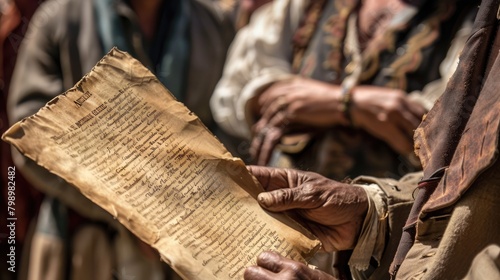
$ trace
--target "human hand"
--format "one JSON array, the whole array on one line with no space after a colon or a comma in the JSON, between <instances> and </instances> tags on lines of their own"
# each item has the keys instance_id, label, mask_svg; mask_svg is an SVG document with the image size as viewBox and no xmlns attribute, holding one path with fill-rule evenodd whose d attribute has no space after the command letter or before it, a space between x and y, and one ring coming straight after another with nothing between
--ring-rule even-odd
<instances>
[{"instance_id":1,"label":"human hand","mask_svg":"<svg viewBox=\"0 0 500 280\"><path fill-rule=\"evenodd\" d=\"M315 173L289 169L283 169L258 166L249 166L248 169L257 179L266 191L258 195L258 202L264 208L272 212L281 212L286 211L296 220L318 237L322 244L325 251L329 252L352 249L357 241L368 207L368 198L366 192L360 187L334 181Z\"/></svg>"},{"instance_id":2,"label":"human hand","mask_svg":"<svg viewBox=\"0 0 500 280\"><path fill-rule=\"evenodd\" d=\"M256 160L256 164L261 165L267 165L273 150L285 133L299 130L305 127L329 127L338 124L349 125L348 121L338 109L340 97L340 87L323 82L307 78L299 77L275 83L258 96L255 106L259 109L257 113L260 117L256 124L252 128L255 136L252 141L251 148L251 154Z\"/></svg>"},{"instance_id":3,"label":"human hand","mask_svg":"<svg viewBox=\"0 0 500 280\"><path fill-rule=\"evenodd\" d=\"M352 105L350 109L352 120L355 125L389 144L394 150L402 155L407 155L413 151L413 137L414 131L420 123L422 118L426 111L423 106L408 99L406 94L400 90L371 86L359 86L354 89L352 96Z\"/></svg>"},{"instance_id":4,"label":"human hand","mask_svg":"<svg viewBox=\"0 0 500 280\"><path fill-rule=\"evenodd\" d=\"M310 268L305 264L288 259L274 252L267 251L260 254L257 259L257 265L246 268L244 275L244 280L261 280L284 279L306 279L329 280L335 280L336 278L321 271Z\"/></svg>"}]
</instances>

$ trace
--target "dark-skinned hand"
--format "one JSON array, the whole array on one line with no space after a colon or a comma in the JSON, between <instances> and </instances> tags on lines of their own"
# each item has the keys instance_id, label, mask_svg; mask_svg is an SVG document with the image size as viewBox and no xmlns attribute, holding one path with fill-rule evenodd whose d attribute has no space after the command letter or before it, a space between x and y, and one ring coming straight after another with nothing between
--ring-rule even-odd
<instances>
[{"instance_id":1,"label":"dark-skinned hand","mask_svg":"<svg viewBox=\"0 0 500 280\"><path fill-rule=\"evenodd\" d=\"M357 240L368 206L367 195L362 188L334 181L315 173L288 169L282 169L257 166L248 166L249 170L257 179L266 191L258 195L258 201L263 208L273 212L287 212L297 221L307 228L321 240L324 250L328 252L353 248ZM249 267L245 270L244 279L249 280L287 279L294 280L304 279L335 280L336 278L319 270L313 269L302 263L288 259L274 252L261 252L257 259L257 265Z\"/></svg>"},{"instance_id":2,"label":"dark-skinned hand","mask_svg":"<svg viewBox=\"0 0 500 280\"><path fill-rule=\"evenodd\" d=\"M273 150L285 133L292 132L298 128L311 127L328 127L338 124L348 124L347 120L342 117L342 113L338 111L340 97L340 87L308 78L297 77L295 78L275 83L264 91L260 95L256 100L255 105L259 119L252 128L253 134L255 135L252 141L250 150L256 164L261 165L267 165Z\"/></svg>"},{"instance_id":3,"label":"dark-skinned hand","mask_svg":"<svg viewBox=\"0 0 500 280\"><path fill-rule=\"evenodd\" d=\"M244 280L272 280L277 279L302 280L308 280L312 279L319 280L335 280L336 278L326 273L319 270L313 269L302 263L288 259L274 252L267 251L260 254L257 259L257 265L246 268L244 275Z\"/></svg>"},{"instance_id":4,"label":"dark-skinned hand","mask_svg":"<svg viewBox=\"0 0 500 280\"><path fill-rule=\"evenodd\" d=\"M360 187L331 180L316 173L296 170L254 166L248 166L249 170L262 185L266 192L259 194L258 199L259 204L265 209L272 212L287 212L298 222L311 231L322 242L324 251L330 252L351 249L357 241L368 207L368 200L366 192Z\"/></svg>"},{"instance_id":5,"label":"dark-skinned hand","mask_svg":"<svg viewBox=\"0 0 500 280\"><path fill-rule=\"evenodd\" d=\"M426 112L423 106L409 99L404 91L372 86L361 86L356 88L352 95L352 102L351 113L352 119L355 125L387 143L397 152L402 155L407 155L413 151L413 137L414 131L420 123L423 116Z\"/></svg>"}]
</instances>

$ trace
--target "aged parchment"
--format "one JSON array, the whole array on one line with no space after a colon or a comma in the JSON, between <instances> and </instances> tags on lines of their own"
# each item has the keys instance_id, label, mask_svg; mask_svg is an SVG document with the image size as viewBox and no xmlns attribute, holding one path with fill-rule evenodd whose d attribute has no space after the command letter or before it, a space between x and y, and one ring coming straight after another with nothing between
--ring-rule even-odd
<instances>
[{"instance_id":1,"label":"aged parchment","mask_svg":"<svg viewBox=\"0 0 500 280\"><path fill-rule=\"evenodd\" d=\"M185 279L241 279L245 267L255 263L256 255L265 250L273 250L293 259L304 262L321 246L317 239L286 216L265 213L254 199L262 189L253 179L240 159L232 157L223 146L183 104L176 101L151 72L127 54L115 49L106 56L74 87L50 102L36 114L14 125L3 135L4 139L30 158L75 186L86 196L109 212L141 239L158 250L164 260Z\"/></svg>"}]
</instances>

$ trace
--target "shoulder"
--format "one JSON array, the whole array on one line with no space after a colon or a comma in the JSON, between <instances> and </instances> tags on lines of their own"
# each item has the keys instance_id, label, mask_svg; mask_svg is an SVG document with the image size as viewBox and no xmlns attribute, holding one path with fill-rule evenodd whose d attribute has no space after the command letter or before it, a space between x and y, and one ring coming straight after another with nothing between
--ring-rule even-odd
<instances>
[{"instance_id":1,"label":"shoulder","mask_svg":"<svg viewBox=\"0 0 500 280\"><path fill-rule=\"evenodd\" d=\"M70 23L79 22L84 11L88 11L92 6L92 0L49 0L42 3L36 11L30 22L30 32L35 34L38 33L42 33L46 34L52 38L56 38L65 33L67 28Z\"/></svg>"},{"instance_id":2,"label":"shoulder","mask_svg":"<svg viewBox=\"0 0 500 280\"><path fill-rule=\"evenodd\" d=\"M48 23L55 22L60 22L65 20L74 15L74 11L82 11L82 8L86 6L92 6L92 0L49 0L42 3L36 11L33 17L32 21L37 21L38 24Z\"/></svg>"}]
</instances>

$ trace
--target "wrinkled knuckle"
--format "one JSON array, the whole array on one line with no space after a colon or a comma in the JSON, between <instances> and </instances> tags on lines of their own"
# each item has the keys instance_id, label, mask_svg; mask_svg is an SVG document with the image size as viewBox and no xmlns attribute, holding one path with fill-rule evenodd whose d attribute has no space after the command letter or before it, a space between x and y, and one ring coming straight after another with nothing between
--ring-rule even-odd
<instances>
[{"instance_id":1,"label":"wrinkled knuckle","mask_svg":"<svg viewBox=\"0 0 500 280\"><path fill-rule=\"evenodd\" d=\"M277 259L273 253L269 251L265 251L260 254L259 255L257 258L258 263L265 263L268 265L273 264L271 265L277 266L281 266L281 260Z\"/></svg>"},{"instance_id":2,"label":"wrinkled knuckle","mask_svg":"<svg viewBox=\"0 0 500 280\"><path fill-rule=\"evenodd\" d=\"M311 279L313 278L311 274L310 276L309 269L304 264L300 263L294 263L292 264L291 264L288 271L292 274L291 276L286 279Z\"/></svg>"},{"instance_id":3,"label":"wrinkled knuckle","mask_svg":"<svg viewBox=\"0 0 500 280\"><path fill-rule=\"evenodd\" d=\"M316 193L317 188L314 184L308 183L307 183L302 186L302 190L301 190L304 195L309 196L310 196Z\"/></svg>"},{"instance_id":4,"label":"wrinkled knuckle","mask_svg":"<svg viewBox=\"0 0 500 280\"><path fill-rule=\"evenodd\" d=\"M275 136L275 135L279 133L279 127L273 126L271 127L269 127L266 133L266 135L269 139L273 139Z\"/></svg>"},{"instance_id":5,"label":"wrinkled knuckle","mask_svg":"<svg viewBox=\"0 0 500 280\"><path fill-rule=\"evenodd\" d=\"M271 134L269 136L268 143L273 147L277 144L283 135L283 132L286 127L286 125L283 125L283 127L276 130Z\"/></svg>"},{"instance_id":6,"label":"wrinkled knuckle","mask_svg":"<svg viewBox=\"0 0 500 280\"><path fill-rule=\"evenodd\" d=\"M293 196L292 193L284 190L281 190L280 194L278 195L282 198L278 200L280 200L286 203L286 204L290 204L293 200Z\"/></svg>"},{"instance_id":7,"label":"wrinkled knuckle","mask_svg":"<svg viewBox=\"0 0 500 280\"><path fill-rule=\"evenodd\" d=\"M289 269L294 275L299 276L303 275L305 271L305 265L301 263L297 263L296 262L289 264Z\"/></svg>"}]
</instances>

